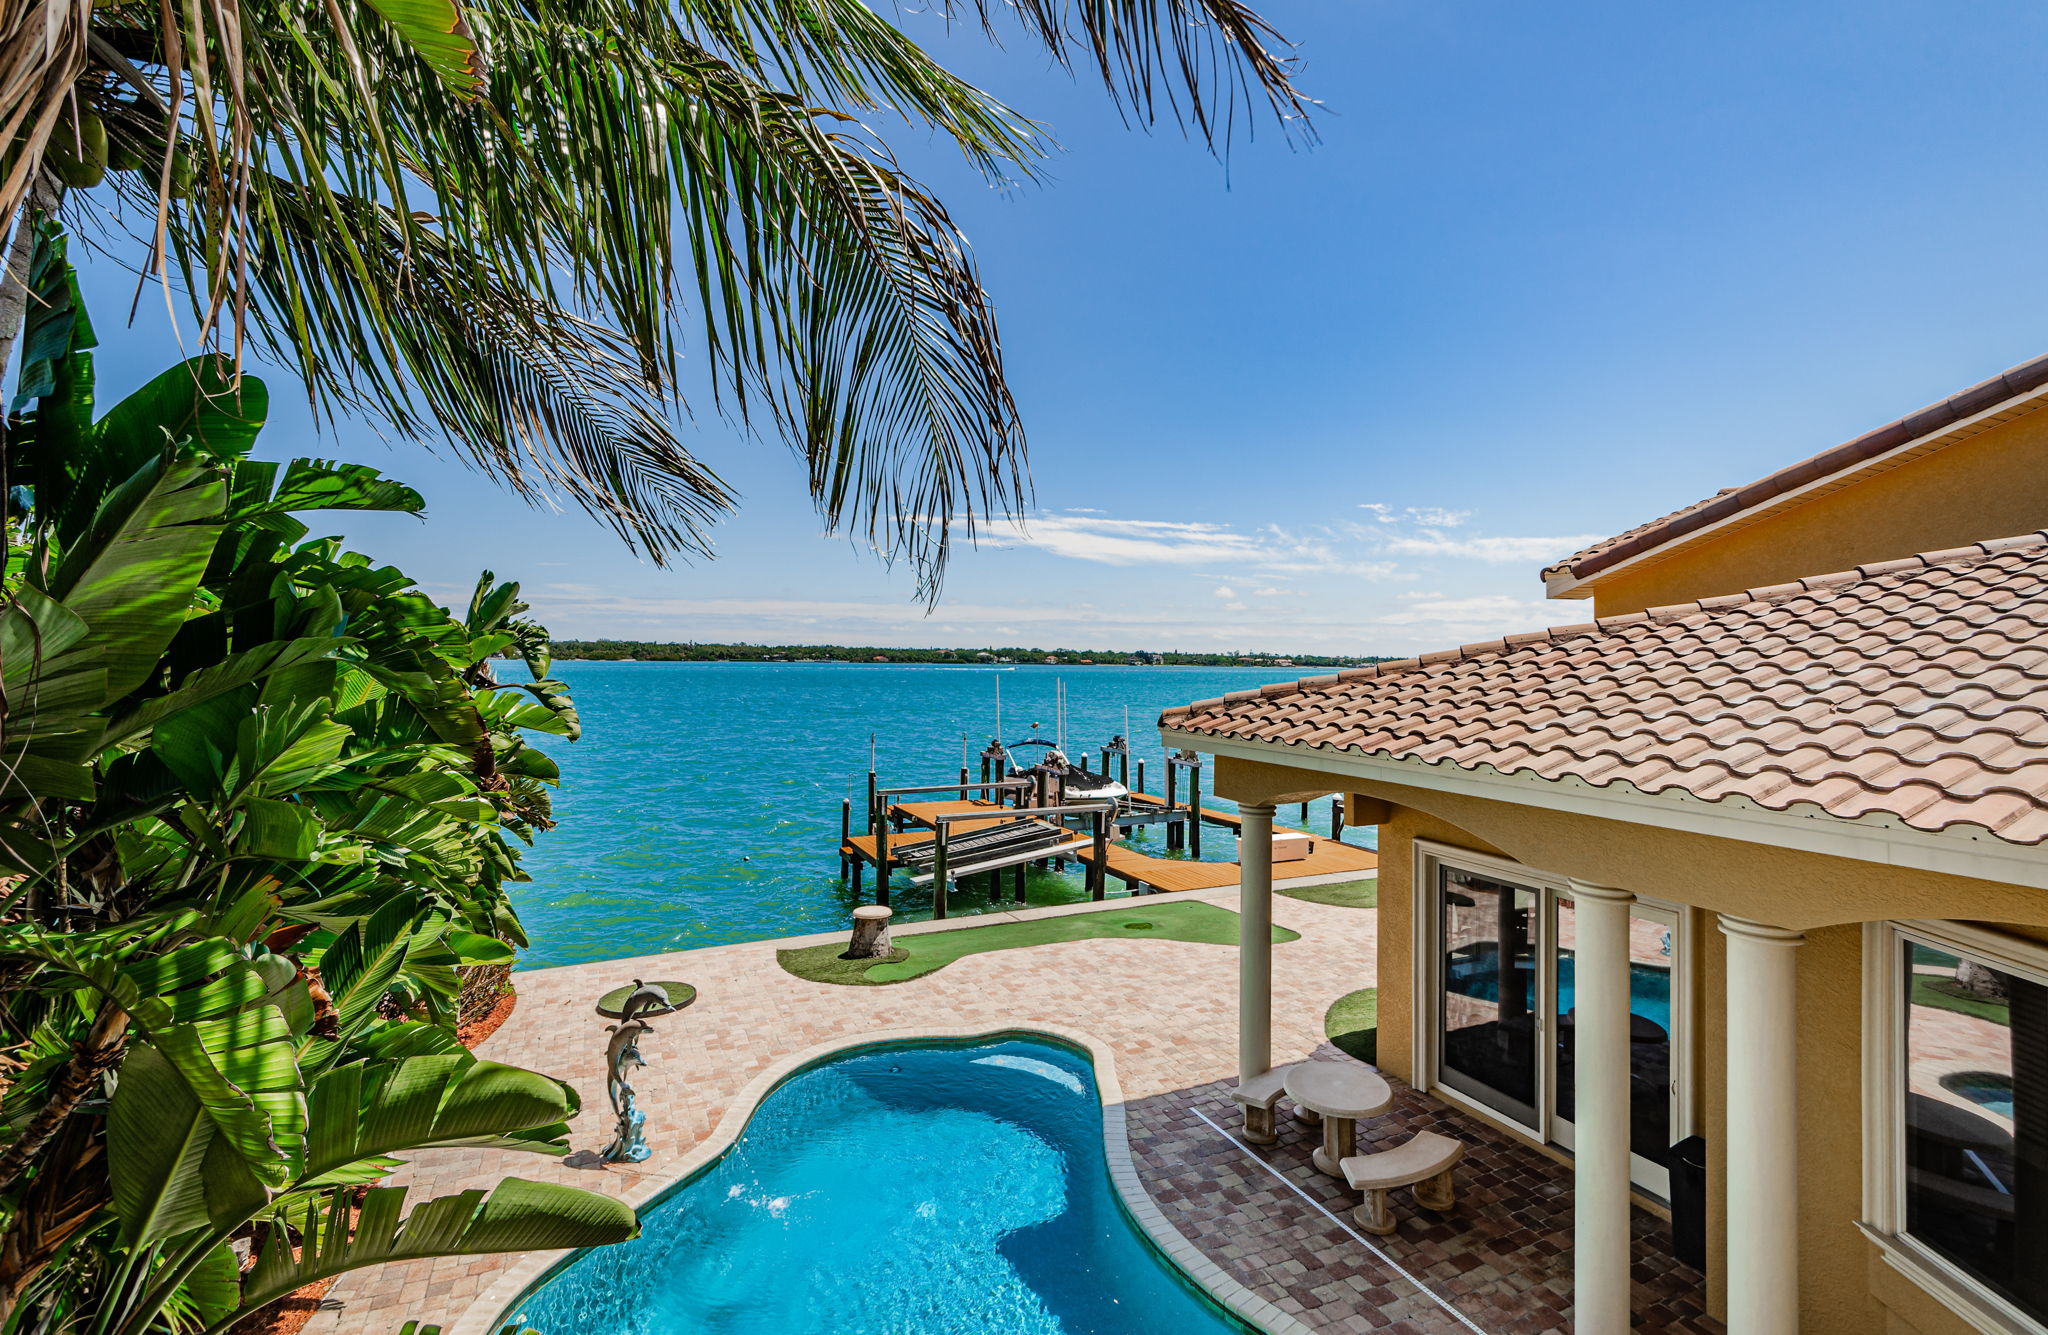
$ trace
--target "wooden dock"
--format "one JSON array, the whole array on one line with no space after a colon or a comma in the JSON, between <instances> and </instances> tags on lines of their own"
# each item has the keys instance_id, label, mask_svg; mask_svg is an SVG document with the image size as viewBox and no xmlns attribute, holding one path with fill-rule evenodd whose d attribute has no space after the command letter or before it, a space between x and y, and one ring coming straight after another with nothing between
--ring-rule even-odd
<instances>
[{"instance_id":1,"label":"wooden dock","mask_svg":"<svg viewBox=\"0 0 2048 1335\"><path fill-rule=\"evenodd\" d=\"M1000 810L999 804L979 799L891 804L887 809L895 827L916 826L928 830L936 828L937 816L961 814L984 809L992 811ZM954 821L950 827L956 832L964 832L997 823L993 818L989 821Z\"/></svg>"},{"instance_id":2,"label":"wooden dock","mask_svg":"<svg viewBox=\"0 0 2048 1335\"><path fill-rule=\"evenodd\" d=\"M1235 812L1203 807L1200 813L1205 822L1235 830L1241 829L1241 817ZM1133 792L1129 799L1131 804L1166 809L1167 805L1165 798L1156 795ZM1294 832L1291 827L1282 826L1276 822L1273 828L1275 833ZM1175 809L1185 810L1185 803Z\"/></svg>"},{"instance_id":3,"label":"wooden dock","mask_svg":"<svg viewBox=\"0 0 2048 1335\"><path fill-rule=\"evenodd\" d=\"M1144 792L1143 762L1125 803L1066 802L1063 782L1049 792L1044 775L1004 774L1005 749L994 745L982 755L982 778L972 782L964 755L958 781L906 787L881 787L870 770L864 832L855 821L852 797L842 803L841 875L859 900L864 870L875 868L877 901L886 906L891 873L906 868L916 886L987 874L992 903L1004 898L1004 881L1020 904L1025 901L1027 866L1081 865L1090 896L1103 899L1105 880L1113 876L1134 890L1177 892L1220 889L1240 884L1243 870L1237 862L1204 862L1199 858L1202 827L1217 826L1241 838L1243 821L1238 812L1200 806L1200 765L1193 755L1169 756L1166 768L1168 798ZM1275 823L1275 834L1311 834L1314 852L1274 867L1276 881L1372 874L1379 864L1375 852ZM1164 827L1166 852L1192 851L1193 858L1156 856L1115 840L1118 835L1157 824ZM934 894L934 917L945 917L946 887ZM1174 782L1187 770L1185 787Z\"/></svg>"},{"instance_id":4,"label":"wooden dock","mask_svg":"<svg viewBox=\"0 0 2048 1335\"><path fill-rule=\"evenodd\" d=\"M1134 888L1143 886L1162 891L1210 890L1239 884L1243 869L1238 862L1208 862L1154 857L1122 844L1110 844L1107 850L1107 872ZM1373 851L1318 837L1313 851L1302 859L1274 864L1275 881L1349 873L1361 874L1378 871L1377 855ZM1093 863L1092 851L1085 850L1075 855L1078 861Z\"/></svg>"}]
</instances>

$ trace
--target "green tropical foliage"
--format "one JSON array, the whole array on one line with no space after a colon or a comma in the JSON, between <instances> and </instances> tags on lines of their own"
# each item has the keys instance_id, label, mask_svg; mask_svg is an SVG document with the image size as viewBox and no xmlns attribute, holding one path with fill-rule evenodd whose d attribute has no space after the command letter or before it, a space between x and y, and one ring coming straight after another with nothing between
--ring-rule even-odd
<instances>
[{"instance_id":1,"label":"green tropical foliage","mask_svg":"<svg viewBox=\"0 0 2048 1335\"><path fill-rule=\"evenodd\" d=\"M1023 441L989 293L943 201L901 168L883 135L889 125L951 143L991 183L1032 178L1053 143L1046 129L951 72L861 0L194 0L22 0L0 31L0 235L41 184L133 244L140 269L183 282L204 338L253 344L298 373L330 410L376 413L409 438L442 436L521 492L569 495L656 558L701 549L704 522L733 499L679 429L684 350L719 412L778 437L804 460L810 493L827 521L936 578L952 536L1025 501ZM1238 0L971 0L961 19L1095 75L1131 119L1172 116L1214 144L1256 109L1295 127L1304 112L1277 34Z\"/></svg>"},{"instance_id":2,"label":"green tropical foliage","mask_svg":"<svg viewBox=\"0 0 2048 1335\"><path fill-rule=\"evenodd\" d=\"M577 715L514 586L485 575L462 616L439 608L400 573L317 536L295 515L312 511L421 509L418 494L363 467L304 458L280 465L248 457L265 417L264 387L210 354L175 366L102 413L94 400L91 329L54 227L43 227L35 258L36 315L23 340L22 393L0 439L9 492L0 655L0 1332L212 1332L305 1283L365 1265L414 1257L601 1244L633 1235L633 1212L598 1194L531 1180L419 1202L380 1181L403 1155L433 1146L480 1145L562 1154L577 1096L556 1079L475 1058L457 1041L455 1003L464 970L503 963L523 940L506 896L523 845L549 826L554 764L529 736L576 737ZM500 683L492 667L523 658L530 679Z\"/></svg>"}]
</instances>

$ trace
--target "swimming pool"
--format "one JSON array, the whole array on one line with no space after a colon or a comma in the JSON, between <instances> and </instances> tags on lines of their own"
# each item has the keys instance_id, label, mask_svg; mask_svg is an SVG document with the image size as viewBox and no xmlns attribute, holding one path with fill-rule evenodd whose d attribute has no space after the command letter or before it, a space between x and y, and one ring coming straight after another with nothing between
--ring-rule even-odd
<instances>
[{"instance_id":1,"label":"swimming pool","mask_svg":"<svg viewBox=\"0 0 2048 1335\"><path fill-rule=\"evenodd\" d=\"M1187 1335L1240 1335L1251 1330L1206 1296L1151 1244L1126 1212L1108 1173L1103 1146L1103 1111L1089 1060L1065 1045L1032 1037L859 1049L798 1072L761 1102L738 1141L721 1158L644 1210L639 1240L577 1255L518 1304L509 1320L547 1335Z\"/></svg>"}]
</instances>

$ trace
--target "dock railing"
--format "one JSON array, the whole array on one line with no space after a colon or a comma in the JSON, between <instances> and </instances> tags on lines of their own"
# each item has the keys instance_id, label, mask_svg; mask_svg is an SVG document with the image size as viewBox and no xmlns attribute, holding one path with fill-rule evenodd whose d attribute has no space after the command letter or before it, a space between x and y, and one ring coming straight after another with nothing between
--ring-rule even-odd
<instances>
[{"instance_id":1,"label":"dock railing","mask_svg":"<svg viewBox=\"0 0 2048 1335\"><path fill-rule=\"evenodd\" d=\"M869 826L876 842L876 864L886 878L890 824L888 817L889 799L904 796L951 792L958 792L965 801L967 791L997 791L1021 793L1030 787L1030 780L1009 778L977 783L948 783L894 787L877 787L872 771L869 775Z\"/></svg>"},{"instance_id":2,"label":"dock railing","mask_svg":"<svg viewBox=\"0 0 2048 1335\"><path fill-rule=\"evenodd\" d=\"M1094 801L1034 807L1002 809L998 812L965 812L934 815L935 839L932 878L934 919L946 918L947 894L953 875L991 869L1010 864L1006 861L970 865L955 872L950 863L951 824L962 821L978 821L977 829L985 829L989 824L1016 821L1041 821L1049 817L1056 818L1063 829L1066 818L1085 816L1090 822L1088 842L1093 849L1086 882L1092 899L1099 901L1105 899L1108 827L1115 811L1115 801ZM1029 861L1078 848L1082 841L1078 840L1052 848L1020 850L1034 855L1023 858Z\"/></svg>"}]
</instances>

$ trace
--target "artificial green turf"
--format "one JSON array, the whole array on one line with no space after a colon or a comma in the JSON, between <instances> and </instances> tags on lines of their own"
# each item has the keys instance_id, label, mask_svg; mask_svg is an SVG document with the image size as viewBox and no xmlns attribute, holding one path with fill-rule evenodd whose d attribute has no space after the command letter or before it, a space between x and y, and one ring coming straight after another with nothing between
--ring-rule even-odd
<instances>
[{"instance_id":1,"label":"artificial green turf","mask_svg":"<svg viewBox=\"0 0 2048 1335\"><path fill-rule=\"evenodd\" d=\"M867 970L883 962L896 962L908 959L908 952L899 947L893 949L885 961L873 957L856 959L845 958L844 947L834 943L822 946L779 951L778 959L786 970L810 981L859 986L873 981L865 977Z\"/></svg>"},{"instance_id":2,"label":"artificial green turf","mask_svg":"<svg viewBox=\"0 0 2048 1335\"><path fill-rule=\"evenodd\" d=\"M1377 907L1378 885L1376 876L1347 882L1283 889L1278 889L1276 893L1302 901L1339 907L1368 909Z\"/></svg>"},{"instance_id":3,"label":"artificial green turf","mask_svg":"<svg viewBox=\"0 0 2048 1335\"><path fill-rule=\"evenodd\" d=\"M1990 1021L2002 1026L2010 1023L2010 1003L1983 998L1965 990L1951 978L1916 973L1912 979L1911 1000L1914 1004L1942 1009Z\"/></svg>"},{"instance_id":4,"label":"artificial green turf","mask_svg":"<svg viewBox=\"0 0 2048 1335\"><path fill-rule=\"evenodd\" d=\"M1376 1065L1377 1045L1377 988L1368 987L1339 998L1326 1012L1325 1027L1326 1035L1340 1050L1362 1061Z\"/></svg>"},{"instance_id":5,"label":"artificial green turf","mask_svg":"<svg viewBox=\"0 0 2048 1335\"><path fill-rule=\"evenodd\" d=\"M1120 910L1050 917L894 937L895 951L888 961L842 959L845 947L837 943L778 951L777 960L786 971L810 981L855 985L893 984L929 974L967 955L1083 939L1162 939L1221 945L1238 943L1238 914L1201 901L1154 904L1136 900ZM1272 940L1281 943L1298 939L1298 933L1275 926Z\"/></svg>"}]
</instances>

